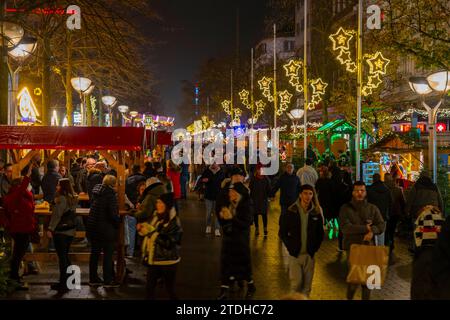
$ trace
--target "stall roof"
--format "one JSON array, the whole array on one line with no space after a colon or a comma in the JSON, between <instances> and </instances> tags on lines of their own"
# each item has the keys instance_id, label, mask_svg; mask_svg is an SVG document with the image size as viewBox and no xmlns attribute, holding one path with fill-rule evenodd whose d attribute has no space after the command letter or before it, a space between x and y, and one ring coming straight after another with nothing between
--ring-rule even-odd
<instances>
[{"instance_id":1,"label":"stall roof","mask_svg":"<svg viewBox=\"0 0 450 320\"><path fill-rule=\"evenodd\" d=\"M173 144L172 139L172 133L170 132L162 131L146 130L146 149L150 149L151 150L157 145L171 145Z\"/></svg>"},{"instance_id":2,"label":"stall roof","mask_svg":"<svg viewBox=\"0 0 450 320\"><path fill-rule=\"evenodd\" d=\"M0 149L47 149L70 150L122 150L137 151L142 150L145 146L145 128L129 127L56 127L34 126L0 126Z\"/></svg>"},{"instance_id":3,"label":"stall roof","mask_svg":"<svg viewBox=\"0 0 450 320\"><path fill-rule=\"evenodd\" d=\"M415 152L419 151L423 149L423 145L417 141L412 138L408 133L392 133L382 138L379 142L372 145L367 149L363 152L375 152L398 153L408 153Z\"/></svg>"}]
</instances>

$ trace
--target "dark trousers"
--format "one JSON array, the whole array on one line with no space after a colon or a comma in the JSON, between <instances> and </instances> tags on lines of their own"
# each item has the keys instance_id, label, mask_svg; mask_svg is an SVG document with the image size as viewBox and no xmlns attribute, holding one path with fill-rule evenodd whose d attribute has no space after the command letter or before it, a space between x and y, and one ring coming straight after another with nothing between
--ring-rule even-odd
<instances>
[{"instance_id":1,"label":"dark trousers","mask_svg":"<svg viewBox=\"0 0 450 320\"><path fill-rule=\"evenodd\" d=\"M394 240L396 228L399 220L399 216L393 215L388 219L386 227L386 242L385 240L386 245L389 245L391 253L393 251L394 247Z\"/></svg>"},{"instance_id":2,"label":"dark trousers","mask_svg":"<svg viewBox=\"0 0 450 320\"><path fill-rule=\"evenodd\" d=\"M97 268L98 270L98 261L101 253L103 252L103 275L105 283L111 283L114 279L114 265L113 258L114 246L114 242L100 241L95 239L91 239L91 254L89 264L89 276L91 281L95 281L99 278Z\"/></svg>"},{"instance_id":3,"label":"dark trousers","mask_svg":"<svg viewBox=\"0 0 450 320\"><path fill-rule=\"evenodd\" d=\"M71 264L69 256L69 252L71 244L74 238L71 236L56 233L54 236L54 242L56 251L58 256L59 268L60 275L59 278L59 283L62 285L66 285L68 276L67 269Z\"/></svg>"},{"instance_id":4,"label":"dark trousers","mask_svg":"<svg viewBox=\"0 0 450 320\"><path fill-rule=\"evenodd\" d=\"M149 299L155 299L155 293L158 279L163 278L169 298L172 300L177 300L177 297L175 293L175 283L177 264L173 264L175 265L171 265L161 266L153 265L148 267L147 276L147 293Z\"/></svg>"},{"instance_id":5,"label":"dark trousers","mask_svg":"<svg viewBox=\"0 0 450 320\"><path fill-rule=\"evenodd\" d=\"M263 212L261 215L262 217L264 229L265 231L267 228L267 220L268 222L267 216L267 212ZM254 217L255 228L258 229L259 227L259 215L257 214L255 214Z\"/></svg>"},{"instance_id":6,"label":"dark trousers","mask_svg":"<svg viewBox=\"0 0 450 320\"><path fill-rule=\"evenodd\" d=\"M30 235L22 233L17 233L12 235L14 242L14 246L11 262L10 279L18 281L20 280L19 274L19 270L21 262L26 253L28 247L30 242Z\"/></svg>"},{"instance_id":7,"label":"dark trousers","mask_svg":"<svg viewBox=\"0 0 450 320\"><path fill-rule=\"evenodd\" d=\"M180 181L181 187L181 191L182 199L186 199L187 195L187 184L189 179L189 175L181 175Z\"/></svg>"},{"instance_id":8,"label":"dark trousers","mask_svg":"<svg viewBox=\"0 0 450 320\"><path fill-rule=\"evenodd\" d=\"M279 226L281 231L281 227L284 223L284 222L287 212L289 206L287 205L280 204L281 210L279 220Z\"/></svg>"},{"instance_id":9,"label":"dark trousers","mask_svg":"<svg viewBox=\"0 0 450 320\"><path fill-rule=\"evenodd\" d=\"M361 286L362 290L362 300L370 300L370 289L365 285L360 285L348 284L347 291L347 299L349 300L353 300L355 293L359 286Z\"/></svg>"}]
</instances>

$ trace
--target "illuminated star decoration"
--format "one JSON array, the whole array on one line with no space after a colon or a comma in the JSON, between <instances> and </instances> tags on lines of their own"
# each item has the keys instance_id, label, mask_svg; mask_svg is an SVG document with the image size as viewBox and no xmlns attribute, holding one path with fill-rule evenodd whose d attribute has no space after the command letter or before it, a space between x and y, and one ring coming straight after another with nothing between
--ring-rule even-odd
<instances>
[{"instance_id":1,"label":"illuminated star decoration","mask_svg":"<svg viewBox=\"0 0 450 320\"><path fill-rule=\"evenodd\" d=\"M348 51L350 47L350 41L353 37L353 32L348 30L344 30L341 26L336 33L329 36L329 37L333 44L333 51L342 50Z\"/></svg>"},{"instance_id":2,"label":"illuminated star decoration","mask_svg":"<svg viewBox=\"0 0 450 320\"><path fill-rule=\"evenodd\" d=\"M249 102L249 98L250 92L244 89L240 92L239 91L239 96L243 105L247 107L249 109L251 109L251 104Z\"/></svg>"},{"instance_id":3,"label":"illuminated star decoration","mask_svg":"<svg viewBox=\"0 0 450 320\"><path fill-rule=\"evenodd\" d=\"M233 121L236 123L240 123L240 118L242 114L242 110L238 108L235 108L234 111L234 116Z\"/></svg>"},{"instance_id":4,"label":"illuminated star decoration","mask_svg":"<svg viewBox=\"0 0 450 320\"><path fill-rule=\"evenodd\" d=\"M293 95L286 90L283 91L279 93L280 99L280 103L279 107L276 112L277 116L281 116L283 112L285 112L288 108L290 103L293 96Z\"/></svg>"},{"instance_id":5,"label":"illuminated star decoration","mask_svg":"<svg viewBox=\"0 0 450 320\"><path fill-rule=\"evenodd\" d=\"M303 92L303 87L300 82L299 74L299 70L301 69L303 62L299 60L290 59L288 63L283 66L286 72L286 76L289 77L289 82L296 90L296 91L300 93Z\"/></svg>"},{"instance_id":6,"label":"illuminated star decoration","mask_svg":"<svg viewBox=\"0 0 450 320\"><path fill-rule=\"evenodd\" d=\"M255 102L256 108L255 118L257 119L262 115L266 105L266 103L261 100L259 100Z\"/></svg>"},{"instance_id":7,"label":"illuminated star decoration","mask_svg":"<svg viewBox=\"0 0 450 320\"><path fill-rule=\"evenodd\" d=\"M231 101L227 100L225 100L220 104L222 104L223 110L224 110L226 114L231 115Z\"/></svg>"},{"instance_id":8,"label":"illuminated star decoration","mask_svg":"<svg viewBox=\"0 0 450 320\"><path fill-rule=\"evenodd\" d=\"M324 82L321 78L319 78L311 81L311 86L313 90L312 93L312 97L311 101L308 105L308 109L312 110L318 104L319 104L322 100L323 95L325 95L325 89L327 88L328 84Z\"/></svg>"},{"instance_id":9,"label":"illuminated star decoration","mask_svg":"<svg viewBox=\"0 0 450 320\"><path fill-rule=\"evenodd\" d=\"M272 79L264 76L261 80L258 81L260 88L263 92L263 96L267 98L269 102L271 102L273 101L273 97L271 93L270 86L271 88Z\"/></svg>"},{"instance_id":10,"label":"illuminated star decoration","mask_svg":"<svg viewBox=\"0 0 450 320\"><path fill-rule=\"evenodd\" d=\"M364 56L365 60L369 66L369 72L368 79L367 83L363 85L362 92L362 96L367 96L372 94L374 89L378 88L383 82L381 78L382 75L386 74L386 70L387 66L390 62L390 60L384 57L379 51L374 54L367 54Z\"/></svg>"}]
</instances>

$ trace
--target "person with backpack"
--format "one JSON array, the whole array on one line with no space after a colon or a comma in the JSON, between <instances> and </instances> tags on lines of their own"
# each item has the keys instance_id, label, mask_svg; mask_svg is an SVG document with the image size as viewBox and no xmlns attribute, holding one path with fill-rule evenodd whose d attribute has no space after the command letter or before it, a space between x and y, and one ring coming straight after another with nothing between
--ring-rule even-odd
<instances>
[{"instance_id":1,"label":"person with backpack","mask_svg":"<svg viewBox=\"0 0 450 320\"><path fill-rule=\"evenodd\" d=\"M64 178L59 180L56 191L55 204L52 208L52 214L47 233L49 239L53 238L56 251L58 256L59 268L59 282L51 285L51 290L64 291L68 291L67 282L68 275L67 269L71 264L69 256L70 247L74 238L76 231L76 209L78 202L78 198L73 189L71 181L67 178Z\"/></svg>"}]
</instances>

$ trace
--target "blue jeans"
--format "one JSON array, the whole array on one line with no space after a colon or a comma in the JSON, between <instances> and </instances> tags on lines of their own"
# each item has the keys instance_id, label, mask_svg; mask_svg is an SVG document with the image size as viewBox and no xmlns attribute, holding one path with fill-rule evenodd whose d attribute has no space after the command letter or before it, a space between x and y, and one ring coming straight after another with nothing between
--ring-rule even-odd
<instances>
[{"instance_id":1,"label":"blue jeans","mask_svg":"<svg viewBox=\"0 0 450 320\"><path fill-rule=\"evenodd\" d=\"M125 216L127 229L126 231L128 247L127 250L127 255L129 256L133 256L134 254L135 247L136 233L136 228L137 220L135 217L129 216Z\"/></svg>"},{"instance_id":2,"label":"blue jeans","mask_svg":"<svg viewBox=\"0 0 450 320\"><path fill-rule=\"evenodd\" d=\"M212 217L215 213L215 209L216 201L205 199L206 211L206 226L211 226L212 218ZM220 227L217 217L215 217L215 229L219 229Z\"/></svg>"},{"instance_id":3,"label":"blue jeans","mask_svg":"<svg viewBox=\"0 0 450 320\"><path fill-rule=\"evenodd\" d=\"M187 184L189 180L189 175L181 175L180 181L181 187L181 194L183 199L185 199L187 196Z\"/></svg>"}]
</instances>

